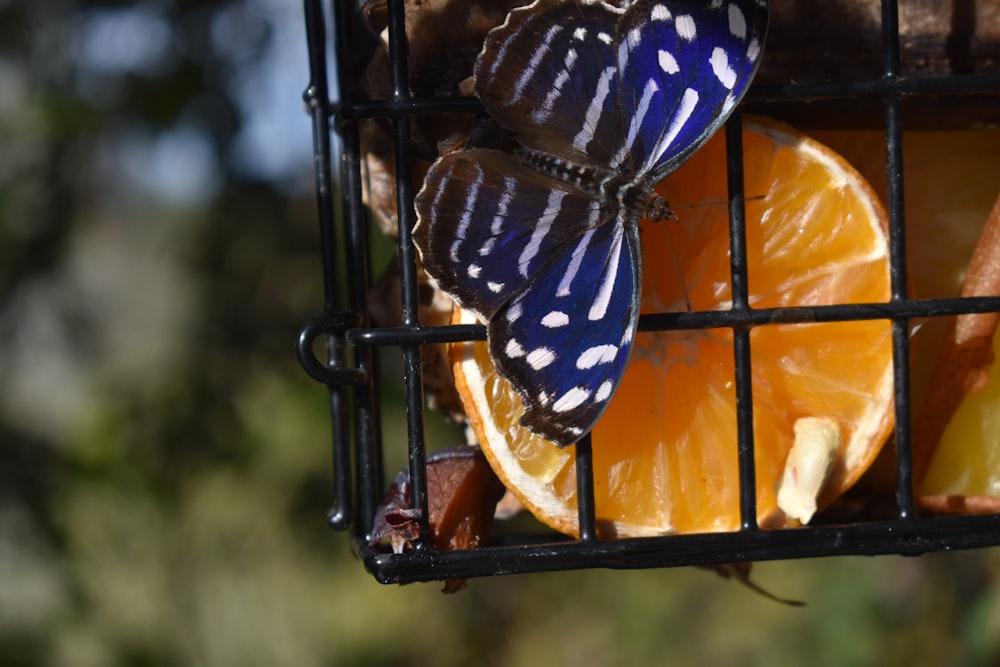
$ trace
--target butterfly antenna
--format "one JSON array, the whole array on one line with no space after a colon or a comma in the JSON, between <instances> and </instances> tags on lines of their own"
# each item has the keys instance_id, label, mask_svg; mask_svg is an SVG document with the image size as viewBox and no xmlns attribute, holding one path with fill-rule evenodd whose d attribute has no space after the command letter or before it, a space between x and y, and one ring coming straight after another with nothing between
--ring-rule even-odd
<instances>
[{"instance_id":1,"label":"butterfly antenna","mask_svg":"<svg viewBox=\"0 0 1000 667\"><path fill-rule=\"evenodd\" d=\"M682 289L687 312L692 312L693 308L691 303L690 296L679 261L678 253L676 252L668 229L664 226L664 233L670 253L671 260ZM716 202L712 201L683 205L672 207L674 210L686 208L692 208L719 205L728 205L728 201L723 200ZM765 199L766 195L751 195L743 198L745 202ZM663 224L670 224L668 221Z\"/></svg>"},{"instance_id":2,"label":"butterfly antenna","mask_svg":"<svg viewBox=\"0 0 1000 667\"><path fill-rule=\"evenodd\" d=\"M665 236L669 250L669 254L677 277L680 283L683 294L687 312L692 312L693 310L690 297L679 261L678 255L675 249L668 230L666 226L670 222L665 222L663 226Z\"/></svg>"},{"instance_id":3,"label":"butterfly antenna","mask_svg":"<svg viewBox=\"0 0 1000 667\"><path fill-rule=\"evenodd\" d=\"M720 206L728 206L728 200L722 199L716 200L700 201L696 203L682 204L674 204L670 207L676 212L678 210L709 207ZM742 201L746 202L764 200L767 195L762 195L743 196Z\"/></svg>"}]
</instances>

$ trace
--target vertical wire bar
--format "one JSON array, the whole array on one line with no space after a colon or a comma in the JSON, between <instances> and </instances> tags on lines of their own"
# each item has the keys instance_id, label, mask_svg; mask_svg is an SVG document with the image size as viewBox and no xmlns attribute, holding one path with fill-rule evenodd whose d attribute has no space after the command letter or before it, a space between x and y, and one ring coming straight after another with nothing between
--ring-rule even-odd
<instances>
[{"instance_id":1,"label":"vertical wire bar","mask_svg":"<svg viewBox=\"0 0 1000 667\"><path fill-rule=\"evenodd\" d=\"M394 120L395 159L402 305L402 324L406 327L419 326L419 303L417 286L416 255L411 236L414 219L412 176L410 153L410 124L408 116L396 116ZM419 511L420 537L428 536L427 521L426 455L424 438L423 391L421 368L421 352L419 344L409 343L402 348L404 366L408 444L408 459L412 507ZM391 0L389 4L389 55L394 102L409 98L405 20L402 0ZM416 546L423 549L424 542L421 538Z\"/></svg>"},{"instance_id":2,"label":"vertical wire bar","mask_svg":"<svg viewBox=\"0 0 1000 667\"><path fill-rule=\"evenodd\" d=\"M383 455L384 445L382 438L382 420L379 385L380 381L378 350L366 347L358 350L358 366L365 371L368 382L356 390L357 402L355 408L357 417L356 436L360 462L366 467L358 466L362 471L359 491L365 494L360 505L361 514L365 522L359 526L358 535L363 536L365 545L369 543L368 534L371 530L386 484ZM370 267L369 236L364 234L361 238L365 245L364 256ZM366 289L365 308L365 327L370 325ZM367 277L370 286L371 276Z\"/></svg>"},{"instance_id":3,"label":"vertical wire bar","mask_svg":"<svg viewBox=\"0 0 1000 667\"><path fill-rule=\"evenodd\" d=\"M366 382L356 388L354 393L355 443L358 495L358 517L355 534L366 543L385 484L380 437L380 422L375 351L367 346L353 349L355 366L365 374ZM367 294L370 277L370 252L367 219L363 204L361 182L361 152L358 122L343 123L341 134L343 143L342 170L344 174L346 283L349 308L360 316L360 326L369 327L369 312ZM347 80L349 63L357 56L350 51L357 47L349 28L356 23L356 5L349 0L338 0L337 7L338 67L340 80Z\"/></svg>"},{"instance_id":4,"label":"vertical wire bar","mask_svg":"<svg viewBox=\"0 0 1000 667\"><path fill-rule=\"evenodd\" d=\"M887 198L888 202L891 300L895 302L908 300L906 252L902 141L902 123L899 92L892 91L886 98L885 107L886 154L887 162ZM892 320L896 462L896 496L898 516L902 519L913 517L913 483L911 441L911 409L909 397L910 380L909 373L909 320L903 316ZM882 0L882 26L883 78L893 83L898 78L900 63L898 7L896 0Z\"/></svg>"},{"instance_id":5,"label":"vertical wire bar","mask_svg":"<svg viewBox=\"0 0 1000 667\"><path fill-rule=\"evenodd\" d=\"M304 95L312 120L314 167L323 273L324 307L327 312L338 312L342 306L337 283L337 238L335 222L334 193L332 170L330 125L331 111L326 59L326 34L325 17L321 2L314 0L304 0L310 72L310 81ZM333 494L334 500L326 518L330 526L339 530L346 530L354 520L353 490L350 469L349 431L347 412L347 388L328 384L331 418ZM326 335L327 364L333 367L342 367L345 361L345 346L341 336ZM345 189L355 185L360 193L360 183L350 183L350 170L343 165L342 184ZM344 215L349 216L355 212L344 210Z\"/></svg>"},{"instance_id":6,"label":"vertical wire bar","mask_svg":"<svg viewBox=\"0 0 1000 667\"><path fill-rule=\"evenodd\" d=\"M754 443L750 330L746 328L733 328L734 377L736 398L737 439L739 472L739 493L741 524L741 530L757 530L756 485ZM729 203L731 280L733 311L749 311L743 170L742 114L737 110L726 124L727 180Z\"/></svg>"},{"instance_id":7,"label":"vertical wire bar","mask_svg":"<svg viewBox=\"0 0 1000 667\"><path fill-rule=\"evenodd\" d=\"M592 542L597 539L596 528L596 512L593 473L592 443L591 434L588 434L575 445L576 463L579 536L580 542Z\"/></svg>"}]
</instances>

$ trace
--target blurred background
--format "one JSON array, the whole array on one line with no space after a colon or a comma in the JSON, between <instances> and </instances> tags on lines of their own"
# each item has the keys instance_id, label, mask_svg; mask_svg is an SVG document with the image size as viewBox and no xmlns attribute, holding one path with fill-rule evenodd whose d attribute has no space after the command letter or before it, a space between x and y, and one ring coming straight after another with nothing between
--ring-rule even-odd
<instances>
[{"instance_id":1,"label":"blurred background","mask_svg":"<svg viewBox=\"0 0 1000 667\"><path fill-rule=\"evenodd\" d=\"M630 572L588 571L473 581L465 591L445 597L437 584L382 587L351 554L347 538L326 528L325 515L330 501L329 428L325 391L301 371L292 347L299 328L322 304L309 121L300 98L308 78L301 3L278 0L98 2L0 0L0 665L612 665L663 662L738 665L998 664L1000 639L997 551L904 557L852 558L758 564L753 579L776 595L806 601L805 608L786 607L709 572L695 569ZM402 418L399 396L388 396L384 409L390 432Z\"/></svg>"}]
</instances>

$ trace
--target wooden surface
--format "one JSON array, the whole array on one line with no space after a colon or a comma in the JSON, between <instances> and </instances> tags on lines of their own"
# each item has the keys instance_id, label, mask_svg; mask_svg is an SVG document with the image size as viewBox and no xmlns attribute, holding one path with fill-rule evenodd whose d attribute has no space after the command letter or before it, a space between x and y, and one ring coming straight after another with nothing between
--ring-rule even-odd
<instances>
[{"instance_id":1,"label":"wooden surface","mask_svg":"<svg viewBox=\"0 0 1000 667\"><path fill-rule=\"evenodd\" d=\"M884 74L881 4L878 0L771 0L771 19L765 54L751 96L776 91L784 95L803 91L797 85L879 82ZM899 0L899 72L903 78L950 77L958 88L980 85L962 75L1000 75L1000 0ZM511 7L524 3L519 0L406 0L405 5L408 31L411 89L416 97L460 95L462 82L472 75L472 64L489 27L502 21ZM990 91L956 95L905 95L902 118L908 128L953 129L1000 124L1000 84ZM862 93L845 100L831 100L820 96L810 101L754 103L749 111L779 117L807 129L820 127L875 128L884 124L884 106L880 97ZM369 62L364 89L374 100L389 96L388 69L383 46ZM367 23L385 39L386 0L373 0L364 6ZM418 140L418 148L433 148L433 135L425 145Z\"/></svg>"}]
</instances>

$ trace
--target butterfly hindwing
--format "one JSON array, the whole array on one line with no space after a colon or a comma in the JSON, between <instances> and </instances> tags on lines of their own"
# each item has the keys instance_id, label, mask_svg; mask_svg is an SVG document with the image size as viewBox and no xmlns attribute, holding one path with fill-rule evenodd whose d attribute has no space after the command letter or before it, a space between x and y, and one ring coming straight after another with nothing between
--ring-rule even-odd
<instances>
[{"instance_id":1,"label":"butterfly hindwing","mask_svg":"<svg viewBox=\"0 0 1000 667\"><path fill-rule=\"evenodd\" d=\"M566 244L584 234L585 228L598 224L600 211L597 202L579 195L571 186L532 170L509 155L498 151L478 149L451 153L439 159L430 169L415 203L419 221L412 233L425 269L443 289L464 307L487 321L527 284L537 279L537 275L552 258L566 252Z\"/></svg>"},{"instance_id":2,"label":"butterfly hindwing","mask_svg":"<svg viewBox=\"0 0 1000 667\"><path fill-rule=\"evenodd\" d=\"M683 2L679 0L639 0L628 9L618 26L618 64L623 108L630 109L621 157L634 173L652 185L671 172L710 137L724 122L749 85L758 64L767 23L767 4L756 0L714 0L710 2Z\"/></svg>"},{"instance_id":3,"label":"butterfly hindwing","mask_svg":"<svg viewBox=\"0 0 1000 667\"><path fill-rule=\"evenodd\" d=\"M490 353L500 371L520 393L527 409L521 424L557 443L574 443L592 428L607 407L623 375L630 352L638 316L638 284L641 272L637 221L620 220L591 229L578 240L572 251L557 256L532 282L489 322Z\"/></svg>"}]
</instances>

